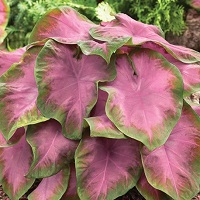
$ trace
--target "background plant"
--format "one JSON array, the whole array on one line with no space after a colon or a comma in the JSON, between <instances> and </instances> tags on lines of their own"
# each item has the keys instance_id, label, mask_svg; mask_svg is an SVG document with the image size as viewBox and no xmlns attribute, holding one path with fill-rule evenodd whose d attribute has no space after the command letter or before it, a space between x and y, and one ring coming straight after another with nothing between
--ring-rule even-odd
<instances>
[{"instance_id":1,"label":"background plant","mask_svg":"<svg viewBox=\"0 0 200 200\"><path fill-rule=\"evenodd\" d=\"M42 180L37 188L29 195L28 199L79 199L88 200L105 199L112 200L122 195L135 186L146 199L169 199L186 200L190 199L199 192L200 174L200 110L198 106L191 107L184 99L189 95L200 90L200 54L190 49L170 44L163 37L163 33L158 27L141 23L124 14L116 14L114 20L97 25L70 7L60 7L47 12L38 22L31 33L28 46L13 52L0 52L0 131L0 180L4 190L12 200L19 199L33 184L36 179Z\"/></svg>"},{"instance_id":2,"label":"background plant","mask_svg":"<svg viewBox=\"0 0 200 200\"><path fill-rule=\"evenodd\" d=\"M171 32L178 35L182 33L185 27L184 16L184 5L185 7L184 1L174 0L173 1L169 0L144 0L146 1L138 0L134 1L134 0L130 1L124 0L116 1L108 0L109 3L119 12L119 11L127 14L133 18L147 24L153 24L159 26L165 33L170 32Z\"/></svg>"}]
</instances>

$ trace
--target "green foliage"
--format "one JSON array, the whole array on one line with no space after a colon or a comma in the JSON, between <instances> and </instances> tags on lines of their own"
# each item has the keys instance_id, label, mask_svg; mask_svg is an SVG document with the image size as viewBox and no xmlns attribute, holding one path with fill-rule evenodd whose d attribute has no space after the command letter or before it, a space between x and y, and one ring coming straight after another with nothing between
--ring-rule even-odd
<instances>
[{"instance_id":1,"label":"green foliage","mask_svg":"<svg viewBox=\"0 0 200 200\"><path fill-rule=\"evenodd\" d=\"M178 35L181 34L185 27L185 23L183 18L184 12L183 2L179 0L121 0L117 1L111 0L105 0L111 5L112 5L117 12L122 12L127 14L135 19L136 19L144 23L157 25L158 26L166 33L167 32L171 32Z\"/></svg>"},{"instance_id":2,"label":"green foliage","mask_svg":"<svg viewBox=\"0 0 200 200\"><path fill-rule=\"evenodd\" d=\"M7 30L8 34L8 36L6 39L7 46L11 49L15 49L23 46L27 44L28 42L28 38L33 28L36 23L46 11L54 8L60 6L67 5L77 9L78 10L89 18L94 21L96 20L94 16L95 10L94 10L97 5L96 0L58 0L54 1L50 0L20 0L22 1L16 0L8 0L9 5L10 3L11 10L11 14L10 19Z\"/></svg>"}]
</instances>

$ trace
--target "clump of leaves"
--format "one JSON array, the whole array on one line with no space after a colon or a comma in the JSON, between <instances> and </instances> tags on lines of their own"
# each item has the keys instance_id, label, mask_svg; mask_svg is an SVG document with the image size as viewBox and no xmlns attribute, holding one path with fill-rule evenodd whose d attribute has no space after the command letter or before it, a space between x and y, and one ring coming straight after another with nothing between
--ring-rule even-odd
<instances>
[{"instance_id":1,"label":"clump of leaves","mask_svg":"<svg viewBox=\"0 0 200 200\"><path fill-rule=\"evenodd\" d=\"M137 22L125 14L116 14L114 20L96 25L73 9L69 7L61 7L47 12L36 25L31 34L28 47L10 53L0 52L0 111L1 115L0 122L0 177L3 188L12 200L19 199L33 184L36 178L42 179L41 183L29 196L29 200L54 199L77 199L90 200L103 199L112 200L122 195L135 186L146 199L169 199L186 200L190 199L200 191L200 126L199 107L192 107L183 99L196 91L200 91L200 54L190 49L170 44L162 37L162 33L158 27Z\"/></svg>"}]
</instances>

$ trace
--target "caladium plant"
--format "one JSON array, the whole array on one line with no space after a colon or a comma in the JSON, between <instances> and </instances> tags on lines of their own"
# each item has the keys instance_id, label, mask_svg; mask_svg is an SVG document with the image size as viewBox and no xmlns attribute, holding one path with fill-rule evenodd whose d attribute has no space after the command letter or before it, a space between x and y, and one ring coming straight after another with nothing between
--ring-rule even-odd
<instances>
[{"instance_id":1,"label":"caladium plant","mask_svg":"<svg viewBox=\"0 0 200 200\"><path fill-rule=\"evenodd\" d=\"M0 170L0 178L3 188L12 200L16 200L26 193L36 179L40 179L39 186L28 196L28 200L73 200L112 200L122 195L135 186L146 199L159 200L168 199L189 200L200 191L200 127L199 106L191 107L185 100L189 95L200 90L200 53L183 47L172 45L165 40L161 30L154 26L138 22L123 14L116 14L114 19L109 22L104 22L98 25L93 23L70 7L60 7L46 13L33 29L28 46L11 53L0 52Z\"/></svg>"}]
</instances>

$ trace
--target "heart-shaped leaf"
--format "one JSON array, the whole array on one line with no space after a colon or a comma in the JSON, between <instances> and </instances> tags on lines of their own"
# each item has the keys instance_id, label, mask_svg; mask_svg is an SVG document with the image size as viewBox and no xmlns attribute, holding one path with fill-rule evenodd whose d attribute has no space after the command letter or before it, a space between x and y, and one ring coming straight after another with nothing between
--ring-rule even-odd
<instances>
[{"instance_id":1,"label":"heart-shaped leaf","mask_svg":"<svg viewBox=\"0 0 200 200\"><path fill-rule=\"evenodd\" d=\"M107 93L101 90L98 90L98 99L96 104L91 113L90 117L85 119L89 125L90 127L90 136L95 137L96 137L117 138L126 138L126 137L122 132L118 130L114 124L110 121L105 112L106 100L107 102L108 95Z\"/></svg>"},{"instance_id":2,"label":"heart-shaped leaf","mask_svg":"<svg viewBox=\"0 0 200 200\"><path fill-rule=\"evenodd\" d=\"M78 192L80 199L88 199L92 200L101 199L114 199L126 193L130 189L135 186L140 176L142 167L141 166L141 162L139 150L139 142L132 139L115 139L99 138L95 138L85 137L81 142L76 152L75 159L76 170L77 180Z\"/></svg>"},{"instance_id":3,"label":"heart-shaped leaf","mask_svg":"<svg viewBox=\"0 0 200 200\"><path fill-rule=\"evenodd\" d=\"M145 174L143 173L140 178L137 184L137 188L138 190L142 195L145 199L152 200L173 200L172 198L163 192L154 188L154 187L150 185L146 178Z\"/></svg>"},{"instance_id":4,"label":"heart-shaped leaf","mask_svg":"<svg viewBox=\"0 0 200 200\"><path fill-rule=\"evenodd\" d=\"M114 123L116 127L126 135L130 137L138 140L145 144L151 150L162 145L167 139L173 128L177 122L180 116L182 107L182 79L178 70L159 54L149 50L141 50L134 52L129 61L126 55L119 56L116 63L117 72L117 76L114 81L107 83L100 87L102 89L109 93L109 95L106 107L106 113L110 120Z\"/></svg>"},{"instance_id":5,"label":"heart-shaped leaf","mask_svg":"<svg viewBox=\"0 0 200 200\"><path fill-rule=\"evenodd\" d=\"M127 37L131 37L131 38L127 43L127 45L133 46L140 45L146 42L152 41L152 42L161 46L169 53L175 58L183 62L188 63L192 63L198 61L200 61L200 54L197 52L193 50L168 43L162 36L162 32L158 29L158 27L151 25L149 25L136 21L130 17L124 14L116 14L116 19L105 25L93 27L90 29L90 33L92 37L98 40L103 41L110 41L114 38L119 39L117 40L122 39Z\"/></svg>"},{"instance_id":6,"label":"heart-shaped leaf","mask_svg":"<svg viewBox=\"0 0 200 200\"><path fill-rule=\"evenodd\" d=\"M34 28L30 36L29 43L31 43L43 40L50 38L52 38L62 43L66 43L77 44L78 41L83 40L87 40L90 38L89 31L90 28L96 26L96 25L84 16L79 13L73 9L69 7L65 6L63 6L59 8L56 8L46 13L38 22Z\"/></svg>"},{"instance_id":7,"label":"heart-shaped leaf","mask_svg":"<svg viewBox=\"0 0 200 200\"><path fill-rule=\"evenodd\" d=\"M51 119L51 120L34 125L28 127L27 134L27 140L31 146L34 156L33 162L29 171L28 176L38 178L46 177L55 174L59 171L68 163L74 158L74 154L78 144L78 141L73 141L68 139L63 136L62 132L62 128L60 124L55 120Z\"/></svg>"},{"instance_id":8,"label":"heart-shaped leaf","mask_svg":"<svg viewBox=\"0 0 200 200\"><path fill-rule=\"evenodd\" d=\"M21 48L19 49L18 49L12 52L0 51L0 76L10 68L12 64L16 63L20 61L20 59L24 53L25 52L25 48Z\"/></svg>"},{"instance_id":9,"label":"heart-shaped leaf","mask_svg":"<svg viewBox=\"0 0 200 200\"><path fill-rule=\"evenodd\" d=\"M13 64L11 68L5 73L1 76L0 81L0 112L3 117L0 118L0 128L4 135L7 140L11 138L14 132L18 128L23 127L27 125L36 123L47 120L47 119L42 116L41 115L36 106L36 102L38 94L38 92L34 76L34 71L35 63L37 55L41 48L39 47L35 47L28 50L23 56L19 63Z\"/></svg>"},{"instance_id":10,"label":"heart-shaped leaf","mask_svg":"<svg viewBox=\"0 0 200 200\"><path fill-rule=\"evenodd\" d=\"M169 195L174 199L180 200L189 200L199 192L200 168L199 169L200 163L200 119L191 108L191 107L184 102L183 111L181 117L165 144L151 152L144 146L142 150L142 155L143 163L145 174L149 183L154 187L164 192Z\"/></svg>"},{"instance_id":11,"label":"heart-shaped leaf","mask_svg":"<svg viewBox=\"0 0 200 200\"><path fill-rule=\"evenodd\" d=\"M56 200L60 199L66 190L68 185L69 177L69 168L67 168L62 170L56 174L47 178L43 178L43 179L37 188L28 196L28 200Z\"/></svg>"},{"instance_id":12,"label":"heart-shaped leaf","mask_svg":"<svg viewBox=\"0 0 200 200\"><path fill-rule=\"evenodd\" d=\"M4 190L12 200L18 200L22 195L26 193L29 188L31 187L34 182L35 179L30 179L25 177L30 167L32 159L32 154L31 149L28 143L26 142L25 135L20 139L18 143L11 147L4 148L0 148L0 172L1 182Z\"/></svg>"},{"instance_id":13,"label":"heart-shaped leaf","mask_svg":"<svg viewBox=\"0 0 200 200\"><path fill-rule=\"evenodd\" d=\"M39 92L37 104L40 110L44 116L58 120L62 125L63 131L66 137L72 139L80 139L82 134L83 124L83 119L88 116L90 112L97 100L97 85L99 81L106 81L113 80L115 76L115 71L114 66L105 64L107 63L99 56L86 56L80 53L79 59L75 56L77 48L73 45L60 44L53 41L48 41L45 46L41 51L38 57L36 71L36 76Z\"/></svg>"}]
</instances>

